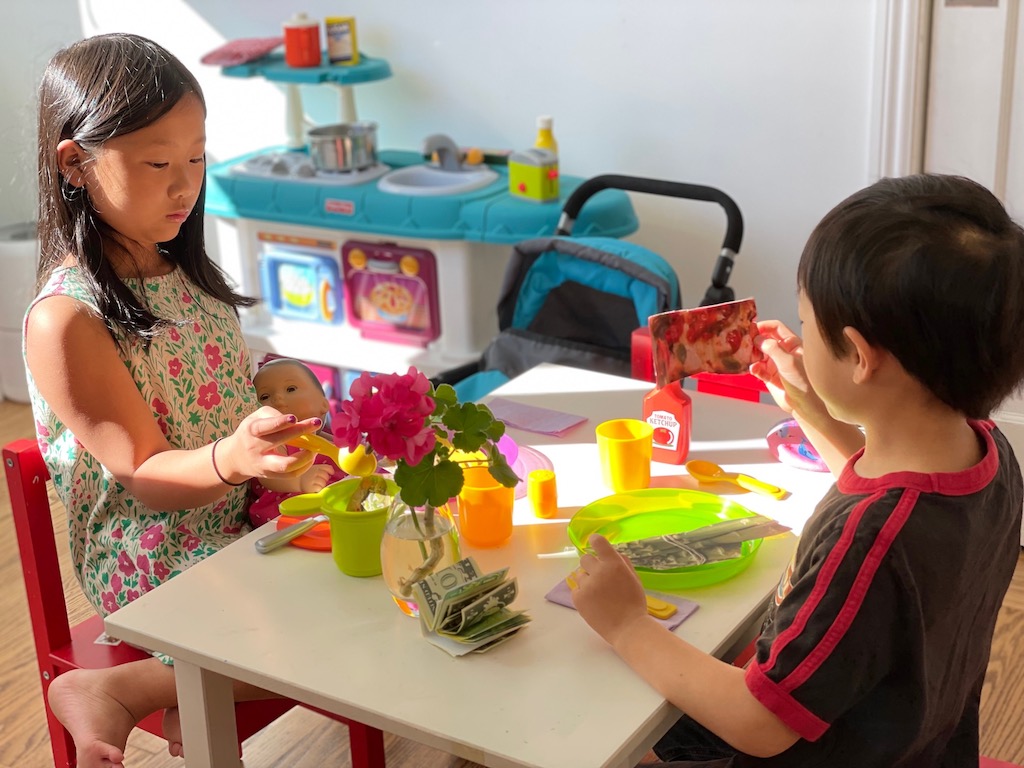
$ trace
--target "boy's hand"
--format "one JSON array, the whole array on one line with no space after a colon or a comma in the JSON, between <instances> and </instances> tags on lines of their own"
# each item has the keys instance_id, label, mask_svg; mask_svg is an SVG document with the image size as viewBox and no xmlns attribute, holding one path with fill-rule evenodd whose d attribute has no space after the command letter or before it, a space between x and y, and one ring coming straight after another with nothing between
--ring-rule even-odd
<instances>
[{"instance_id":1,"label":"boy's hand","mask_svg":"<svg viewBox=\"0 0 1024 768\"><path fill-rule=\"evenodd\" d=\"M642 586L628 558L619 554L603 535L593 534L588 541L593 554L584 554L580 560L580 566L566 579L569 583L574 606L586 622L613 647L621 634L637 621L644 621L647 616L646 602Z\"/></svg>"},{"instance_id":2,"label":"boy's hand","mask_svg":"<svg viewBox=\"0 0 1024 768\"><path fill-rule=\"evenodd\" d=\"M824 406L807 379L804 368L802 340L780 321L762 321L757 323L758 335L755 340L764 355L764 360L750 364L750 373L765 382L770 393L781 408L789 414L799 416L823 410Z\"/></svg>"}]
</instances>

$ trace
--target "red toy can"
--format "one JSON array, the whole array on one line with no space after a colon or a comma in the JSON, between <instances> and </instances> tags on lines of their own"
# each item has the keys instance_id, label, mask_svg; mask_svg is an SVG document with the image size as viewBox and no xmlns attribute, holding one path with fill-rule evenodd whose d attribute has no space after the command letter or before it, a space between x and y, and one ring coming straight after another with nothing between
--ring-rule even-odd
<instances>
[{"instance_id":1,"label":"red toy can","mask_svg":"<svg viewBox=\"0 0 1024 768\"><path fill-rule=\"evenodd\" d=\"M285 61L288 66L295 67L310 67L319 66L322 62L322 56L320 42L320 25L318 20L308 18L305 13L297 13L294 17L283 24L285 48Z\"/></svg>"}]
</instances>

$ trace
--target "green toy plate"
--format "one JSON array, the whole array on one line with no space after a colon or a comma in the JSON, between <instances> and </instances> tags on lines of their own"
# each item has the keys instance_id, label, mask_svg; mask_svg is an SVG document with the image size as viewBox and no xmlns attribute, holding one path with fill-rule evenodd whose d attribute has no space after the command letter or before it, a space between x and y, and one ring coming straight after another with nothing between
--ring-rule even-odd
<instances>
[{"instance_id":1,"label":"green toy plate","mask_svg":"<svg viewBox=\"0 0 1024 768\"><path fill-rule=\"evenodd\" d=\"M741 505L713 494L677 488L652 488L619 493L602 498L583 507L573 516L568 526L569 539L581 553L586 547L589 536L594 533L601 534L614 544L667 534L684 532L725 520L749 517L755 514ZM762 543L761 539L742 543L742 555L735 559L670 570L655 570L638 567L636 571L642 584L649 589L676 590L703 587L729 579L746 569Z\"/></svg>"}]
</instances>

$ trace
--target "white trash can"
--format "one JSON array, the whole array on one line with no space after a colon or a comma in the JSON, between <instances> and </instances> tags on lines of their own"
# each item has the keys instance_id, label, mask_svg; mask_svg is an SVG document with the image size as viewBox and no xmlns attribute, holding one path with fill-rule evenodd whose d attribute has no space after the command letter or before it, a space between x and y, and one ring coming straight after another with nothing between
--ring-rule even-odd
<instances>
[{"instance_id":1,"label":"white trash can","mask_svg":"<svg viewBox=\"0 0 1024 768\"><path fill-rule=\"evenodd\" d=\"M30 401L22 352L22 325L25 311L34 294L35 275L38 259L38 241L36 237L36 226L34 222L23 222L0 227L0 333L0 394L1 398L26 403Z\"/></svg>"}]
</instances>

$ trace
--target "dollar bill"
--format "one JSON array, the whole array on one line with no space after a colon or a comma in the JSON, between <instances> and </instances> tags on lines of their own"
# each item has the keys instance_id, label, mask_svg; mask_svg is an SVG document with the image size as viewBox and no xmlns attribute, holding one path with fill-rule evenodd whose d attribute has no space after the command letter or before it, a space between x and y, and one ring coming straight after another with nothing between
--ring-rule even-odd
<instances>
[{"instance_id":1,"label":"dollar bill","mask_svg":"<svg viewBox=\"0 0 1024 768\"><path fill-rule=\"evenodd\" d=\"M634 566L656 570L668 570L688 567L737 558L743 554L742 543L789 531L789 527L763 516L757 516L725 521L686 532L668 534L615 544L615 549L630 558Z\"/></svg>"},{"instance_id":2,"label":"dollar bill","mask_svg":"<svg viewBox=\"0 0 1024 768\"><path fill-rule=\"evenodd\" d=\"M421 620L425 622L429 629L433 630L440 619L444 601L449 592L456 591L480 578L479 570L473 558L466 558L453 565L439 571L418 582L412 587L416 596Z\"/></svg>"},{"instance_id":3,"label":"dollar bill","mask_svg":"<svg viewBox=\"0 0 1024 768\"><path fill-rule=\"evenodd\" d=\"M518 597L518 583L516 579L509 580L507 567L491 573L481 574L473 558L466 558L416 583L413 589L419 606L421 631L428 640L455 656L492 647L516 632L531 620L524 611L513 611L507 607Z\"/></svg>"},{"instance_id":4,"label":"dollar bill","mask_svg":"<svg viewBox=\"0 0 1024 768\"><path fill-rule=\"evenodd\" d=\"M494 639L524 625L530 621L530 617L522 611L513 611L507 608L503 608L493 613L466 629L464 633L457 635L445 634L460 643L475 644Z\"/></svg>"},{"instance_id":5,"label":"dollar bill","mask_svg":"<svg viewBox=\"0 0 1024 768\"><path fill-rule=\"evenodd\" d=\"M460 634L469 626L511 604L518 594L517 579L500 583L496 588L487 591L453 607L442 621L439 631L451 634Z\"/></svg>"}]
</instances>

